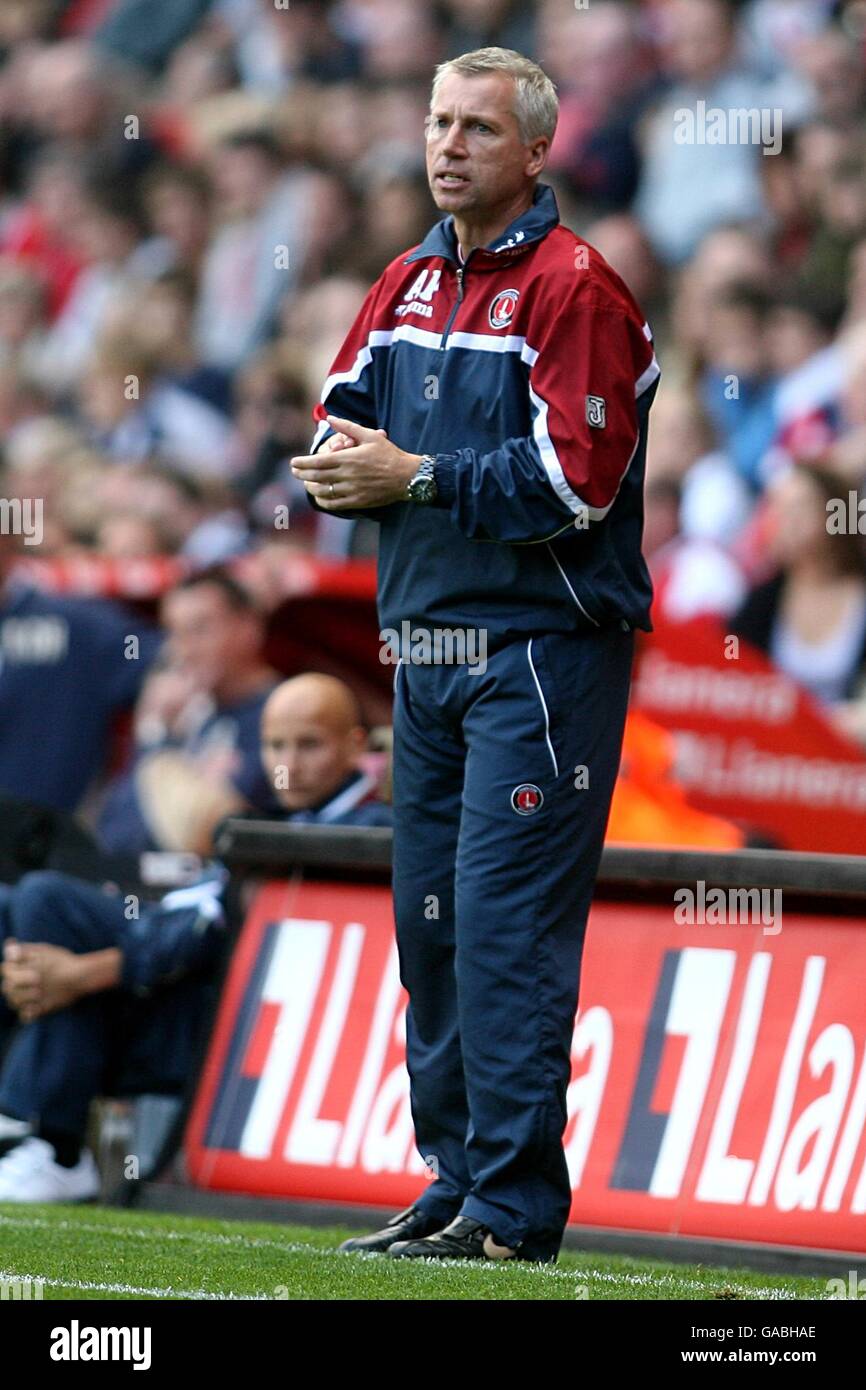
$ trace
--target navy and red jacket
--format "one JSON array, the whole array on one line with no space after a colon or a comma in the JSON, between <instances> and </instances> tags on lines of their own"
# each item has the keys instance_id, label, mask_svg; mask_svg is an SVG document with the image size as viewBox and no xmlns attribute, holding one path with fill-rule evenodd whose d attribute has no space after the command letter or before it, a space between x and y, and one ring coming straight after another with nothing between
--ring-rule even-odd
<instances>
[{"instance_id":1,"label":"navy and red jacket","mask_svg":"<svg viewBox=\"0 0 866 1390\"><path fill-rule=\"evenodd\" d=\"M378 588L380 625L399 630L404 620L423 627L485 628L489 647L535 633L618 624L650 631L651 582L641 552L647 419L660 377L649 326L624 282L597 251L561 224L553 189L539 183L531 206L488 247L473 249L461 266L452 216L437 223L419 246L392 261L371 289L333 364L314 414L319 423L310 451L315 452L332 432L326 413L386 431L390 441L410 453L435 455L438 498L432 506L403 501L363 511L380 522Z\"/></svg>"}]
</instances>

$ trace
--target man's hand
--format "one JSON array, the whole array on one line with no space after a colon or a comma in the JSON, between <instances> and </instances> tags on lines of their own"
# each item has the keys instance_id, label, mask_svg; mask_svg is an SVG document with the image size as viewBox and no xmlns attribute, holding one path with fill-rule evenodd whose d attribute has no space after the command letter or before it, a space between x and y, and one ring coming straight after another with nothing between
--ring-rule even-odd
<instances>
[{"instance_id":1,"label":"man's hand","mask_svg":"<svg viewBox=\"0 0 866 1390\"><path fill-rule=\"evenodd\" d=\"M84 964L88 958L60 947L43 943L25 943L7 938L0 974L2 978L2 992L7 1002L24 1023L68 1006L88 992Z\"/></svg>"},{"instance_id":2,"label":"man's hand","mask_svg":"<svg viewBox=\"0 0 866 1390\"><path fill-rule=\"evenodd\" d=\"M137 740L141 743L161 742L167 736L184 734L184 720L201 694L200 686L189 673L174 666L154 672L147 678L137 704L135 714L135 730Z\"/></svg>"},{"instance_id":3,"label":"man's hand","mask_svg":"<svg viewBox=\"0 0 866 1390\"><path fill-rule=\"evenodd\" d=\"M337 417L327 416L328 422L336 432L316 455L291 458L292 470L323 509L364 509L404 500L406 487L418 470L422 456L405 452L389 441L384 429L371 429Z\"/></svg>"}]
</instances>

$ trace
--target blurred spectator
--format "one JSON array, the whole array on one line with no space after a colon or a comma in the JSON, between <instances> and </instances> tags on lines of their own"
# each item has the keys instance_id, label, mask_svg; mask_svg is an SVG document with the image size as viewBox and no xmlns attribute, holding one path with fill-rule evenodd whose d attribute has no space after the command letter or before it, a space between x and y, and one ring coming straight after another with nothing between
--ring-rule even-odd
<instances>
[{"instance_id":1,"label":"blurred spectator","mask_svg":"<svg viewBox=\"0 0 866 1390\"><path fill-rule=\"evenodd\" d=\"M26 197L5 220L0 230L0 253L15 259L38 273L46 289L48 318L53 320L62 309L83 267L83 256L68 235L82 212L82 171L61 148L50 146L29 163Z\"/></svg>"},{"instance_id":2,"label":"blurred spectator","mask_svg":"<svg viewBox=\"0 0 866 1390\"><path fill-rule=\"evenodd\" d=\"M227 467L230 427L226 417L168 372L159 371L163 364L155 351L146 348L132 331L103 338L89 363L80 388L80 409L91 443L102 450L108 458L127 463L160 457L196 474L224 475Z\"/></svg>"},{"instance_id":3,"label":"blurred spectator","mask_svg":"<svg viewBox=\"0 0 866 1390\"><path fill-rule=\"evenodd\" d=\"M205 255L198 319L198 343L205 363L231 369L237 368L252 349L260 345L270 328L281 295L298 281L307 249L307 203L309 176L302 172L285 173L276 142L263 132L236 135L219 146L212 156L212 170L219 208L224 221Z\"/></svg>"},{"instance_id":4,"label":"blurred spectator","mask_svg":"<svg viewBox=\"0 0 866 1390\"><path fill-rule=\"evenodd\" d=\"M357 313L363 301L366 291L362 281L353 278L334 276L302 290L283 306L282 316L285 332L290 341L303 344L309 381L317 380L315 373L323 363L325 375L347 331L346 326Z\"/></svg>"},{"instance_id":5,"label":"blurred spectator","mask_svg":"<svg viewBox=\"0 0 866 1390\"><path fill-rule=\"evenodd\" d=\"M443 58L450 58L474 49L494 45L515 50L531 58L538 59L535 31L534 5L522 3L518 0L442 0L442 9L446 17Z\"/></svg>"},{"instance_id":6,"label":"blurred spectator","mask_svg":"<svg viewBox=\"0 0 866 1390\"><path fill-rule=\"evenodd\" d=\"M627 213L607 215L590 224L581 235L601 253L623 279L638 302L644 307L656 341L664 340L666 326L659 323L659 315L663 313L663 283L660 268L643 230L635 218Z\"/></svg>"},{"instance_id":7,"label":"blurred spectator","mask_svg":"<svg viewBox=\"0 0 866 1390\"><path fill-rule=\"evenodd\" d=\"M559 87L560 115L548 168L565 173L578 196L597 211L625 209L631 202L639 185L640 154L634 137L639 117L658 87L641 34L639 12L631 6L608 0L595 0L592 5L567 13L563 7L548 6L542 25L542 64Z\"/></svg>"},{"instance_id":8,"label":"blurred spectator","mask_svg":"<svg viewBox=\"0 0 866 1390\"><path fill-rule=\"evenodd\" d=\"M56 0L6 0L0 11L0 48L7 50L25 41L46 36L56 15L57 5Z\"/></svg>"},{"instance_id":9,"label":"blurred spectator","mask_svg":"<svg viewBox=\"0 0 866 1390\"><path fill-rule=\"evenodd\" d=\"M792 55L808 79L815 97L814 118L827 122L841 130L859 127L862 134L862 120L866 106L866 74L861 43L859 51L855 40L839 28L826 25L817 32L814 22L812 35L804 39ZM824 0L813 8L813 23L821 12L826 16L827 6Z\"/></svg>"},{"instance_id":10,"label":"blurred spectator","mask_svg":"<svg viewBox=\"0 0 866 1390\"><path fill-rule=\"evenodd\" d=\"M360 21L365 76L376 82L385 82L413 77L422 81L428 77L433 66L444 57L442 41L431 6L419 6L411 0L353 0L347 0L347 14L356 13Z\"/></svg>"},{"instance_id":11,"label":"blurred spectator","mask_svg":"<svg viewBox=\"0 0 866 1390\"><path fill-rule=\"evenodd\" d=\"M321 83L335 84L358 75L361 69L361 44L368 36L363 24L365 5L344 4L338 21L334 5L318 0L295 0L286 8L277 9L271 0L216 0L216 10L231 27L236 37L238 64L244 86L276 94L299 78L310 77Z\"/></svg>"},{"instance_id":12,"label":"blurred spectator","mask_svg":"<svg viewBox=\"0 0 866 1390\"><path fill-rule=\"evenodd\" d=\"M728 548L750 516L752 495L723 452L716 449L711 421L694 393L671 384L660 390L654 409L658 415L648 448L645 505L644 549L655 587L655 610L672 621L686 621L699 615L725 614L737 606L745 595L746 582L741 566Z\"/></svg>"},{"instance_id":13,"label":"blurred spectator","mask_svg":"<svg viewBox=\"0 0 866 1390\"><path fill-rule=\"evenodd\" d=\"M774 443L762 461L763 478L770 478L774 470L793 461L820 459L840 428L840 397L845 368L843 356L835 337L842 313L843 301L833 296L830 288L820 294L802 284L778 293L767 317L765 340L768 363L777 380L772 402L775 431Z\"/></svg>"},{"instance_id":14,"label":"blurred spectator","mask_svg":"<svg viewBox=\"0 0 866 1390\"><path fill-rule=\"evenodd\" d=\"M143 240L144 220L139 198L123 184L97 174L84 185L80 215L74 231L75 243L86 263L62 309L48 333L40 364L40 379L57 394L76 387L88 357L109 316L136 285L165 269L165 253L159 243Z\"/></svg>"},{"instance_id":15,"label":"blurred spectator","mask_svg":"<svg viewBox=\"0 0 866 1390\"><path fill-rule=\"evenodd\" d=\"M151 0L119 0L118 4L112 5L106 17L93 35L93 41L99 47L123 60L157 71L167 62L176 47L208 13L212 0L171 0L171 4L154 6Z\"/></svg>"},{"instance_id":16,"label":"blurred spectator","mask_svg":"<svg viewBox=\"0 0 866 1390\"><path fill-rule=\"evenodd\" d=\"M833 470L848 481L850 486L859 487L866 479L866 324L858 324L840 342L843 382L839 398L840 412L839 433L826 450L825 460Z\"/></svg>"},{"instance_id":17,"label":"blurred spectator","mask_svg":"<svg viewBox=\"0 0 866 1390\"><path fill-rule=\"evenodd\" d=\"M160 638L139 620L106 602L48 595L8 576L15 557L14 540L0 529L0 793L74 811L92 782L105 768L115 716L132 706L156 651Z\"/></svg>"},{"instance_id":18,"label":"blurred spectator","mask_svg":"<svg viewBox=\"0 0 866 1390\"><path fill-rule=\"evenodd\" d=\"M125 181L140 174L153 160L157 151L147 131L141 125L142 101L134 70L83 42L72 40L21 48L21 93L24 105L25 139L30 148L60 141L70 161L86 158L92 167L101 169L106 176ZM130 116L140 121L136 127L126 124Z\"/></svg>"},{"instance_id":19,"label":"blurred spectator","mask_svg":"<svg viewBox=\"0 0 866 1390\"><path fill-rule=\"evenodd\" d=\"M168 269L198 272L209 242L211 227L211 196L210 181L201 169L185 164L162 163L151 169L142 181L141 188L142 199L151 228L165 249L165 261Z\"/></svg>"},{"instance_id":20,"label":"blurred spectator","mask_svg":"<svg viewBox=\"0 0 866 1390\"><path fill-rule=\"evenodd\" d=\"M141 467L105 472L96 484L94 498L99 516L108 520L114 515L134 512L152 523L160 535L163 554L175 554L200 566L218 563L248 549L250 540L246 519L225 485L217 481L180 473L163 464L149 463Z\"/></svg>"},{"instance_id":21,"label":"blurred spectator","mask_svg":"<svg viewBox=\"0 0 866 1390\"><path fill-rule=\"evenodd\" d=\"M196 298L195 279L182 268L165 272L135 295L114 326L115 333L123 330L151 355L156 365L161 386L195 398L225 417L231 414L231 374L217 367L200 363L193 341L193 317ZM220 422L211 421L211 433L220 427Z\"/></svg>"},{"instance_id":22,"label":"blurred spectator","mask_svg":"<svg viewBox=\"0 0 866 1390\"><path fill-rule=\"evenodd\" d=\"M236 427L231 446L231 459L237 491L247 499L252 517L261 528L274 529L277 508L288 508L285 529L291 530L294 538L313 535L315 528L305 490L292 473L287 460L308 443L310 405L306 365L299 355L280 348L268 348L259 353L237 377Z\"/></svg>"},{"instance_id":23,"label":"blurred spectator","mask_svg":"<svg viewBox=\"0 0 866 1390\"><path fill-rule=\"evenodd\" d=\"M767 74L785 73L794 65L805 41L813 39L825 29L837 7L833 0L748 0L743 7L742 24L742 36L760 70Z\"/></svg>"},{"instance_id":24,"label":"blurred spectator","mask_svg":"<svg viewBox=\"0 0 866 1390\"><path fill-rule=\"evenodd\" d=\"M747 143L725 131L720 142L708 143L706 125L700 130L699 101L708 117L720 109L726 121L730 113L771 108L759 77L742 66L737 56L734 17L727 0L671 0L663 9L665 28L663 67L672 84L668 93L652 107L642 121L643 165L635 208L661 261L679 265L695 252L702 237L719 224L735 218L741 221L763 218L764 210L759 162L763 157L760 144ZM686 126L678 127L681 112L692 113L697 128L690 138Z\"/></svg>"},{"instance_id":25,"label":"blurred spectator","mask_svg":"<svg viewBox=\"0 0 866 1390\"><path fill-rule=\"evenodd\" d=\"M38 274L30 267L3 260L0 264L0 361L16 364L26 374L37 370L41 354L44 350L46 298L44 285Z\"/></svg>"},{"instance_id":26,"label":"blurred spectator","mask_svg":"<svg viewBox=\"0 0 866 1390\"><path fill-rule=\"evenodd\" d=\"M866 144L861 152L847 155L834 162L822 184L818 194L819 223L801 269L804 280L811 284L821 286L827 293L841 298L844 292L848 262L853 249L866 233Z\"/></svg>"},{"instance_id":27,"label":"blurred spectator","mask_svg":"<svg viewBox=\"0 0 866 1390\"><path fill-rule=\"evenodd\" d=\"M825 704L836 705L853 700L862 690L866 668L866 572L861 541L856 532L831 533L827 505L834 498L848 498L847 484L820 467L795 466L775 480L768 491L769 535L777 571L771 579L753 589L730 622L731 629L768 654L775 664Z\"/></svg>"},{"instance_id":28,"label":"blurred spectator","mask_svg":"<svg viewBox=\"0 0 866 1390\"><path fill-rule=\"evenodd\" d=\"M764 288L772 284L776 273L770 247L766 239L756 234L754 230L735 225L726 225L715 230L704 238L694 258L678 272L670 312L671 326L675 347L689 366L694 366L705 357L709 346L708 323L712 305L734 286L749 285Z\"/></svg>"},{"instance_id":29,"label":"blurred spectator","mask_svg":"<svg viewBox=\"0 0 866 1390\"><path fill-rule=\"evenodd\" d=\"M132 767L109 786L98 822L98 833L105 850L134 855L155 848L207 853L213 827L223 816L251 805L265 811L273 808L273 796L266 783L259 759L259 720L264 703L277 678L262 659L263 619L246 591L222 570L211 568L182 581L163 601L162 619L168 635L164 658L143 689L135 714L135 755Z\"/></svg>"},{"instance_id":30,"label":"blurred spectator","mask_svg":"<svg viewBox=\"0 0 866 1390\"><path fill-rule=\"evenodd\" d=\"M711 302L706 327L706 353L701 385L702 402L735 468L746 482L758 490L760 464L775 435L774 389L776 382L767 355L765 332L771 301L769 293L764 288L747 283L731 285Z\"/></svg>"}]
</instances>

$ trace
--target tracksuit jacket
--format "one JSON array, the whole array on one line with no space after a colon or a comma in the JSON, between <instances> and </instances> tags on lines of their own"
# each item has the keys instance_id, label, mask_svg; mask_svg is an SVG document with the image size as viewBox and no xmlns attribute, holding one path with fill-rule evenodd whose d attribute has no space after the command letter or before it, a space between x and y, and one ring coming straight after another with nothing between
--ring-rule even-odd
<instances>
[{"instance_id":1,"label":"tracksuit jacket","mask_svg":"<svg viewBox=\"0 0 866 1390\"><path fill-rule=\"evenodd\" d=\"M374 517L381 522L379 550L379 616L382 627L398 628L404 620L427 627L486 627L490 647L532 633L617 624L649 631L652 587L640 550L647 419L659 377L651 331L627 286L597 251L561 224L553 189L539 183L531 206L489 247L473 249L462 265L451 216L437 223L419 246L392 261L373 285L332 366L314 415L319 423L311 448L314 452L333 431L324 417L330 413L372 428L384 427L391 441L408 452L435 455L438 498L433 505L402 503L336 515Z\"/></svg>"}]
</instances>

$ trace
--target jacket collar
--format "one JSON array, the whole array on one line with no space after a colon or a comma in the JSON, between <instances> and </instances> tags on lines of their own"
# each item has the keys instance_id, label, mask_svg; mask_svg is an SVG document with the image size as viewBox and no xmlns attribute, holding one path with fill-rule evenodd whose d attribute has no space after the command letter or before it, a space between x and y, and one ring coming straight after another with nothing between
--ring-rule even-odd
<instances>
[{"instance_id":1,"label":"jacket collar","mask_svg":"<svg viewBox=\"0 0 866 1390\"><path fill-rule=\"evenodd\" d=\"M517 218L487 247L474 249L470 254L474 263L485 263L488 268L507 262L522 254L528 246L546 236L561 221L554 191L549 185L539 183L535 187L532 205ZM421 259L436 256L459 264L453 214L433 225L423 242L402 262L407 265Z\"/></svg>"}]
</instances>

